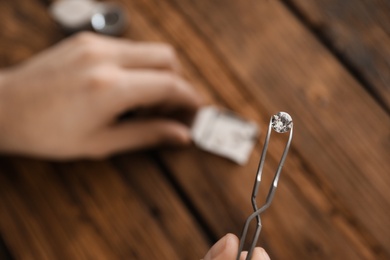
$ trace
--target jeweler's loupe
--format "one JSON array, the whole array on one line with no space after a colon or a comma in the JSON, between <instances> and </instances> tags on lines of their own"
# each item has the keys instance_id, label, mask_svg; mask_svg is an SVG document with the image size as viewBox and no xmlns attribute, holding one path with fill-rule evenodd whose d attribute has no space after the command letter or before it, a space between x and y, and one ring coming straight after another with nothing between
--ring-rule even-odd
<instances>
[{"instance_id":1,"label":"jeweler's loupe","mask_svg":"<svg viewBox=\"0 0 390 260\"><path fill-rule=\"evenodd\" d=\"M122 34L126 28L127 24L127 18L122 7L116 4L112 3L96 2L92 0L61 0L53 3L50 7L49 11L54 20L59 23L64 30L68 33L75 33L80 31L89 30L102 34L113 36L118 36Z\"/></svg>"}]
</instances>

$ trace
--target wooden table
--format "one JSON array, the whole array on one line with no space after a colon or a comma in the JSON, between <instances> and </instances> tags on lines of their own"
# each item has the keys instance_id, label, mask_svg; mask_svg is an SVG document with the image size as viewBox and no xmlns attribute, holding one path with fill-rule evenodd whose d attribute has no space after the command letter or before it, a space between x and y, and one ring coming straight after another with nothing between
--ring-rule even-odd
<instances>
[{"instance_id":1,"label":"wooden table","mask_svg":"<svg viewBox=\"0 0 390 260\"><path fill-rule=\"evenodd\" d=\"M317 0L262 0L250 1L228 0L202 1L180 0L120 0L131 20L131 26L124 36L132 39L168 42L176 47L182 61L185 75L209 102L227 107L258 123L263 131L259 142L247 165L239 166L193 147L182 149L165 149L123 154L101 161L79 161L64 163L3 156L0 160L0 259L200 259L214 241L228 232L239 235L245 219L251 212L250 195L267 124L271 115L278 111L288 111L294 119L295 136L273 204L263 216L264 226L259 244L267 250L273 259L390 259L390 36L390 2L385 0L340 1ZM0 66L14 65L66 37L47 14L48 0L2 0L0 4ZM265 183L270 182L285 140L280 137L271 141L265 169Z\"/></svg>"}]
</instances>

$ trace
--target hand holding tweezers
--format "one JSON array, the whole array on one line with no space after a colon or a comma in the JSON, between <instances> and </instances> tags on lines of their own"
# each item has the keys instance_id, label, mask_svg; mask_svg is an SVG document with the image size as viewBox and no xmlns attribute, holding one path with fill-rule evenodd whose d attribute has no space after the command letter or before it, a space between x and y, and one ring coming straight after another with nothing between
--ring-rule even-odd
<instances>
[{"instance_id":1,"label":"hand holding tweezers","mask_svg":"<svg viewBox=\"0 0 390 260\"><path fill-rule=\"evenodd\" d=\"M292 119L290 115L284 112L280 112L275 115L271 117L265 141L260 160L254 185L252 193L252 197L251 201L254 212L247 219L244 226L240 240L239 251L236 259L239 260L247 236L249 225L255 217L257 221L257 224L250 248L247 255L246 260L250 260L252 256L253 252L258 240L262 227L260 214L264 212L270 205L274 196L277 186L281 172L283 166L292 140L293 132L293 126ZM281 133L290 132L290 134L275 174L267 196L264 205L259 208L256 200L259 189L260 184L267 151L271 133L271 128L273 128L276 132Z\"/></svg>"}]
</instances>

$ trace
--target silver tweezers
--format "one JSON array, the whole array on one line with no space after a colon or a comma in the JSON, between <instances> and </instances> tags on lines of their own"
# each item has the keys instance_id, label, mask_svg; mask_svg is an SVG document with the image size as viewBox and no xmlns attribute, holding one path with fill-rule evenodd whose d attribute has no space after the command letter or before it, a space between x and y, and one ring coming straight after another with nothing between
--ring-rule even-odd
<instances>
[{"instance_id":1,"label":"silver tweezers","mask_svg":"<svg viewBox=\"0 0 390 260\"><path fill-rule=\"evenodd\" d=\"M264 212L270 205L274 196L277 186L282 168L286 159L287 154L292 140L293 132L293 126L292 119L290 115L284 112L280 112L275 115L271 117L265 141L260 160L254 185L252 193L252 197L251 201L254 212L247 219L244 226L240 240L239 251L236 259L239 260L242 251L244 246L245 240L247 236L249 225L254 218L256 218L257 222L256 228L250 248L247 255L246 260L250 260L252 256L253 252L258 240L262 227L260 214ZM268 193L265 204L259 208L257 204L256 198L259 190L259 186L261 182L262 173L267 151L271 133L271 128L273 128L276 132L281 133L290 132L289 138L286 145L277 169L271 186Z\"/></svg>"}]
</instances>

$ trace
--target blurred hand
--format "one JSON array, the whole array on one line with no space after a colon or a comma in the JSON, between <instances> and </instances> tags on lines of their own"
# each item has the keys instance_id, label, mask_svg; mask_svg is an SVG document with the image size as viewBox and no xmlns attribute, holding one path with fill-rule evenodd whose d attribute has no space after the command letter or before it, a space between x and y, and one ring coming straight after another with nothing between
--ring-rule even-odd
<instances>
[{"instance_id":1,"label":"blurred hand","mask_svg":"<svg viewBox=\"0 0 390 260\"><path fill-rule=\"evenodd\" d=\"M235 235L231 234L227 234L227 235L219 240L209 251L206 255L203 260L235 260L237 256L239 247L239 240ZM268 255L265 250L257 246L253 251L252 260L268 260L270 259ZM239 260L243 260L247 257L247 252L242 252Z\"/></svg>"},{"instance_id":2,"label":"blurred hand","mask_svg":"<svg viewBox=\"0 0 390 260\"><path fill-rule=\"evenodd\" d=\"M172 48L168 45L155 43L138 43L127 40L110 38L87 33L83 33L64 41L16 67L0 72L0 151L63 159L80 157L99 158L119 151L139 149L160 144L185 144L190 143L189 128L180 121L161 115L183 112L194 113L200 104L199 97L192 88L178 73L178 61ZM118 122L117 117L128 110L149 111L149 117L135 117L131 120Z\"/></svg>"}]
</instances>

